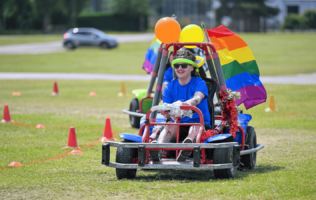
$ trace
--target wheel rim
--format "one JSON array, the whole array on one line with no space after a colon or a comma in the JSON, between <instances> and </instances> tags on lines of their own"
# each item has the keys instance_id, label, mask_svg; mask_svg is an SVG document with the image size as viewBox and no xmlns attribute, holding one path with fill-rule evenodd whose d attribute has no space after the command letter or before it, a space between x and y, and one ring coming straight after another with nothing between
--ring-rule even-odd
<instances>
[{"instance_id":1,"label":"wheel rim","mask_svg":"<svg viewBox=\"0 0 316 200\"><path fill-rule=\"evenodd\" d=\"M252 159L253 163L252 163L254 167L256 163L256 157L257 153L255 152L256 153L252 153ZM253 144L253 148L256 148L257 147L254 139Z\"/></svg>"},{"instance_id":2,"label":"wheel rim","mask_svg":"<svg viewBox=\"0 0 316 200\"><path fill-rule=\"evenodd\" d=\"M69 42L68 41L67 46L68 48L72 48L72 44Z\"/></svg>"},{"instance_id":3,"label":"wheel rim","mask_svg":"<svg viewBox=\"0 0 316 200\"><path fill-rule=\"evenodd\" d=\"M132 125L133 123L134 125L135 117L130 115L130 122Z\"/></svg>"},{"instance_id":4,"label":"wheel rim","mask_svg":"<svg viewBox=\"0 0 316 200\"><path fill-rule=\"evenodd\" d=\"M134 116L130 115L130 123L133 124L134 124L135 120L136 120ZM136 110L136 109L133 104L132 104L130 108L130 112L131 111L135 112Z\"/></svg>"},{"instance_id":5,"label":"wheel rim","mask_svg":"<svg viewBox=\"0 0 316 200\"><path fill-rule=\"evenodd\" d=\"M237 168L230 168L230 169L232 176L236 176L235 175L237 171ZM233 151L231 151L230 156L230 162L233 163Z\"/></svg>"}]
</instances>

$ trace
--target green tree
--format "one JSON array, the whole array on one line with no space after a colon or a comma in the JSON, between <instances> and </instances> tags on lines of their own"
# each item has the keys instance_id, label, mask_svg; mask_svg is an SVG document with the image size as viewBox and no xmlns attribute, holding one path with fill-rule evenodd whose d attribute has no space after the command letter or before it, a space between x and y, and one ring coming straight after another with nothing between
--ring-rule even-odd
<instances>
[{"instance_id":1,"label":"green tree","mask_svg":"<svg viewBox=\"0 0 316 200\"><path fill-rule=\"evenodd\" d=\"M0 31L6 29L6 19L14 15L15 11L16 13L17 6L15 5L13 0L0 0Z\"/></svg>"},{"instance_id":2,"label":"green tree","mask_svg":"<svg viewBox=\"0 0 316 200\"><path fill-rule=\"evenodd\" d=\"M66 15L67 15L69 20L67 25L70 27L76 27L76 21L78 16L88 3L91 0L62 0L63 2L63 10Z\"/></svg>"},{"instance_id":3,"label":"green tree","mask_svg":"<svg viewBox=\"0 0 316 200\"><path fill-rule=\"evenodd\" d=\"M68 27L75 27L76 25L76 20L78 16L78 15L83 9L88 2L90 0L33 0L36 8L37 8L37 15L42 16L43 22L43 32L48 34L51 30L52 23L51 21L51 17L54 12L57 12L62 14L68 18L68 20L66 23Z\"/></svg>"},{"instance_id":4,"label":"green tree","mask_svg":"<svg viewBox=\"0 0 316 200\"><path fill-rule=\"evenodd\" d=\"M150 9L149 5L150 1L151 0L115 0L113 4L113 9L116 14L125 15L132 17L139 17L139 25L140 23L139 29L140 31L144 31L145 27L145 17L149 15Z\"/></svg>"},{"instance_id":5,"label":"green tree","mask_svg":"<svg viewBox=\"0 0 316 200\"><path fill-rule=\"evenodd\" d=\"M242 20L245 22L249 22L248 25L248 30L247 29L247 25L245 31L255 31L259 31L260 17L264 17L264 19L268 17L271 17L276 15L279 13L279 9L270 7L265 5L266 0L221 0L221 2L222 6L217 10L217 19L220 19L219 20L224 16L228 16L232 18L235 22L238 20ZM264 31L266 31L266 26L264 26ZM256 27L255 29L251 29L252 27Z\"/></svg>"},{"instance_id":6,"label":"green tree","mask_svg":"<svg viewBox=\"0 0 316 200\"><path fill-rule=\"evenodd\" d=\"M6 21L10 18L14 18L14 23L16 23L19 29L22 30L27 30L31 28L33 21L35 18L34 14L33 16L34 8L32 2L32 0L26 0L22 1L16 0L0 0L0 18L1 20L0 25L0 29L6 29L7 27Z\"/></svg>"},{"instance_id":7,"label":"green tree","mask_svg":"<svg viewBox=\"0 0 316 200\"><path fill-rule=\"evenodd\" d=\"M304 22L307 28L314 29L316 29L316 10L308 10L303 13L303 14L304 19L305 17Z\"/></svg>"},{"instance_id":8,"label":"green tree","mask_svg":"<svg viewBox=\"0 0 316 200\"><path fill-rule=\"evenodd\" d=\"M34 2L33 2L37 12L35 13L39 16L42 17L42 28L44 33L49 33L51 30L51 15L54 10L54 9L58 8L58 3L60 6L60 1L58 0L34 0Z\"/></svg>"},{"instance_id":9,"label":"green tree","mask_svg":"<svg viewBox=\"0 0 316 200\"><path fill-rule=\"evenodd\" d=\"M33 28L42 28L44 33L50 33L52 26L52 15L56 16L60 19L68 19L63 21L68 27L72 27L76 26L76 20L79 14L87 4L90 0L0 0L0 30L7 28L14 29L27 30Z\"/></svg>"}]
</instances>

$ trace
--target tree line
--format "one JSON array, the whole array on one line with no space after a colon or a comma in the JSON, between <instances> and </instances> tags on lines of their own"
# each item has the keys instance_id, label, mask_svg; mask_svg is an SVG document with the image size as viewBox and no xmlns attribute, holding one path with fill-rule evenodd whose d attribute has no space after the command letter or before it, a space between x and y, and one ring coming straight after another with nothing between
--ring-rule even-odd
<instances>
[{"instance_id":1,"label":"tree line","mask_svg":"<svg viewBox=\"0 0 316 200\"><path fill-rule=\"evenodd\" d=\"M44 33L50 32L53 24L64 24L70 27L75 26L77 16L83 9L87 4L90 0L0 0L0 30L13 29L18 29L24 31L35 29L42 29Z\"/></svg>"},{"instance_id":2,"label":"tree line","mask_svg":"<svg viewBox=\"0 0 316 200\"><path fill-rule=\"evenodd\" d=\"M0 0L0 31L9 30L19 30L23 32L30 30L43 30L44 33L49 33L52 29L52 25L62 25L67 28L73 27L77 27L78 18L83 9L89 6L90 0ZM117 15L135 18L136 16L140 31L146 28L147 18L149 11L149 4L150 0L116 0L111 3L113 10L112 14L102 12L101 14L105 16L114 15L113 18ZM89 17L89 14L83 17Z\"/></svg>"},{"instance_id":3,"label":"tree line","mask_svg":"<svg viewBox=\"0 0 316 200\"><path fill-rule=\"evenodd\" d=\"M297 29L316 29L316 11L314 10L307 10L301 15L296 14L292 14L288 15L285 19L285 23L283 24L282 29L288 29L292 30Z\"/></svg>"}]
</instances>

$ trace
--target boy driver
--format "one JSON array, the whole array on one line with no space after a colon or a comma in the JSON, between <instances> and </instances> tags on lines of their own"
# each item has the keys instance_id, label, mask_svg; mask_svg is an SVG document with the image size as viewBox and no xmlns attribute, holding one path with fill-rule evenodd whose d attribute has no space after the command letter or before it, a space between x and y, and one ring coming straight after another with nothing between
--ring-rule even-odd
<instances>
[{"instance_id":1,"label":"boy driver","mask_svg":"<svg viewBox=\"0 0 316 200\"><path fill-rule=\"evenodd\" d=\"M194 106L200 109L204 117L204 125L210 127L210 115L208 107L207 100L208 90L205 82L199 77L195 77L195 71L194 69L198 67L195 63L196 58L194 54L187 50L179 50L172 61L172 65L178 78L173 80L167 84L164 89L163 96L163 102L166 103L171 104L177 101L182 101L181 106L189 105ZM195 140L201 126L180 126L179 141L183 141L183 143L191 143L195 142ZM168 124L163 130L160 134L157 143L165 143L176 142L177 132L177 125L172 125L173 121L169 121L170 125ZM180 121L180 123L199 123L199 117L197 113L194 113L192 118L187 117L183 117ZM176 161L185 161L191 152L192 151L180 151ZM161 151L150 151L150 154L154 162L155 161L159 161L162 153ZM166 116L165 117L170 120L170 116L167 111L161 111L161 114Z\"/></svg>"}]
</instances>

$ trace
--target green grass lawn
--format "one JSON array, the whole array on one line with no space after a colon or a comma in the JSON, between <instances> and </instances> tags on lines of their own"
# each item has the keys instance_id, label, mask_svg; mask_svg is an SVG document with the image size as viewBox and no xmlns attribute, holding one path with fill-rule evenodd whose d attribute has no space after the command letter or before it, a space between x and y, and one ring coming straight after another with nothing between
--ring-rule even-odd
<instances>
[{"instance_id":1,"label":"green grass lawn","mask_svg":"<svg viewBox=\"0 0 316 200\"><path fill-rule=\"evenodd\" d=\"M21 44L34 43L49 42L58 41L62 41L62 34L58 34L60 35L23 35L25 36L20 35L16 36L12 35L8 36L0 36L0 46L6 45Z\"/></svg>"},{"instance_id":2,"label":"green grass lawn","mask_svg":"<svg viewBox=\"0 0 316 200\"><path fill-rule=\"evenodd\" d=\"M0 72L60 72L83 73L93 73L116 74L146 74L142 67L144 60L145 53L149 46L149 42L140 42L138 43L121 43L118 48L108 50L104 50L96 47L92 48L80 48L74 51L68 51L48 54L28 55L0 55Z\"/></svg>"},{"instance_id":3,"label":"green grass lawn","mask_svg":"<svg viewBox=\"0 0 316 200\"><path fill-rule=\"evenodd\" d=\"M146 50L147 50L151 42L138 42L136 43L121 43L118 48L108 50L104 50L97 48L79 48L74 51L68 51L48 54L28 55L0 55L0 72L57 72L80 73L96 73L119 74L146 74L142 67L145 57ZM316 49L316 34L239 34L246 42L253 52L259 67L261 75L290 75L302 73L311 73L316 72L316 59L315 55Z\"/></svg>"},{"instance_id":4,"label":"green grass lawn","mask_svg":"<svg viewBox=\"0 0 316 200\"><path fill-rule=\"evenodd\" d=\"M46 35L44 34L39 34L15 35L15 33L10 33L10 32L5 35L0 35L0 46L8 45L21 44L34 43L49 42L58 41L62 41L64 32L63 33ZM107 31L103 31L106 33L111 35L114 34L116 35L121 34L139 34L139 32L127 32Z\"/></svg>"},{"instance_id":5,"label":"green grass lawn","mask_svg":"<svg viewBox=\"0 0 316 200\"><path fill-rule=\"evenodd\" d=\"M297 74L301 73L303 74L316 72L316 58L314 55L316 51L316 34L283 34L242 34L240 35L246 42L252 51L257 61L261 75L284 75Z\"/></svg>"},{"instance_id":6,"label":"green grass lawn","mask_svg":"<svg viewBox=\"0 0 316 200\"><path fill-rule=\"evenodd\" d=\"M238 171L236 177L231 180L216 180L212 171L196 171L192 172L184 171L138 171L135 180L116 180L115 168L109 168L101 165L101 143L95 144L103 135L105 119L110 117L112 128L117 139L120 132L138 133L136 129L130 128L128 116L120 111L128 107L130 100L135 97L130 93L132 89L143 88L144 82L125 81L127 97L118 97L121 83L108 81L88 81L68 80L58 81L60 95L51 96L53 81L15 80L0 80L0 113L3 113L3 105L8 103L12 118L21 125L30 125L43 124L48 128L38 129L32 127L15 125L11 123L0 123L0 196L4 199L150 199L172 199L176 198L191 199L315 199L316 195L315 134L315 121L316 85L265 85L268 95L274 94L276 108L279 112L271 113L263 112L269 103L262 104L244 112L251 114L253 118L250 124L256 128L258 143L263 143L266 147L257 154L257 167L251 171ZM65 156L69 149L61 149L66 146L69 129L71 125L76 127L78 146L82 148L83 156L75 155ZM18 161L25 166L7 169L7 165L13 161ZM111 152L111 160L115 160L115 147ZM12 92L20 92L22 96L11 96ZM90 91L95 91L98 96L89 96ZM40 162L57 156L62 158Z\"/></svg>"}]
</instances>

